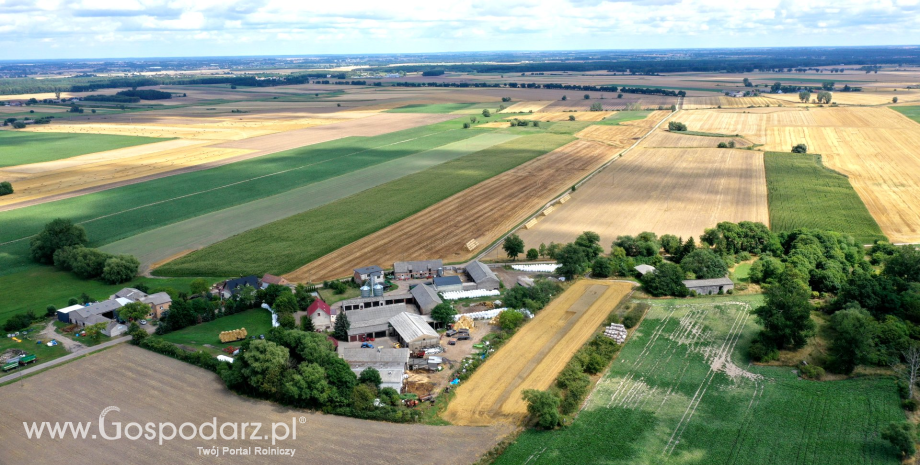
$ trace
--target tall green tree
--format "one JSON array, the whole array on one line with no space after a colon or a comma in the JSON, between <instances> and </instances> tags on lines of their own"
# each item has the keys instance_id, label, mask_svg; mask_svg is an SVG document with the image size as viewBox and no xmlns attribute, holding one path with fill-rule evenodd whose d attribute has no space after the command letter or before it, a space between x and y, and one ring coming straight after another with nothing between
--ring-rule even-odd
<instances>
[{"instance_id":1,"label":"tall green tree","mask_svg":"<svg viewBox=\"0 0 920 465\"><path fill-rule=\"evenodd\" d=\"M372 386L376 390L378 390L382 381L381 375L378 370L372 367L368 367L363 370L360 374L358 378L358 382Z\"/></svg>"},{"instance_id":2,"label":"tall green tree","mask_svg":"<svg viewBox=\"0 0 920 465\"><path fill-rule=\"evenodd\" d=\"M141 302L131 302L118 309L118 317L125 321L134 321L144 319L151 313L151 307Z\"/></svg>"},{"instance_id":3,"label":"tall green tree","mask_svg":"<svg viewBox=\"0 0 920 465\"><path fill-rule=\"evenodd\" d=\"M685 256L681 259L680 264L681 268L686 272L693 273L697 279L708 279L724 277L728 271L725 261L710 249L696 249Z\"/></svg>"},{"instance_id":4,"label":"tall green tree","mask_svg":"<svg viewBox=\"0 0 920 465\"><path fill-rule=\"evenodd\" d=\"M502 247L508 258L515 260L517 259L518 255L524 253L525 247L524 241L517 234L511 234L505 238Z\"/></svg>"},{"instance_id":5,"label":"tall green tree","mask_svg":"<svg viewBox=\"0 0 920 465\"><path fill-rule=\"evenodd\" d=\"M346 312L341 311L336 318L335 324L334 325L333 336L340 341L344 341L348 340L348 332L350 328L350 323L347 317Z\"/></svg>"},{"instance_id":6,"label":"tall green tree","mask_svg":"<svg viewBox=\"0 0 920 465\"><path fill-rule=\"evenodd\" d=\"M55 251L67 246L85 246L88 242L86 231L82 226L74 225L70 220L58 218L48 223L40 233L31 239L30 244L30 252L32 259L38 262L48 264L53 263L53 256Z\"/></svg>"},{"instance_id":7,"label":"tall green tree","mask_svg":"<svg viewBox=\"0 0 920 465\"><path fill-rule=\"evenodd\" d=\"M755 309L754 313L763 328L762 334L765 339L771 342L779 349L797 349L804 346L808 338L814 334L815 324L810 317L813 308L809 300L811 292L807 285L801 280L800 276L790 264L789 264L774 284L768 285L765 292L765 304Z\"/></svg>"},{"instance_id":8,"label":"tall green tree","mask_svg":"<svg viewBox=\"0 0 920 465\"><path fill-rule=\"evenodd\" d=\"M556 254L556 260L559 265L557 272L569 279L582 275L586 272L590 260L587 256L584 249L575 245L574 243L570 243L563 246Z\"/></svg>"},{"instance_id":9,"label":"tall green tree","mask_svg":"<svg viewBox=\"0 0 920 465\"><path fill-rule=\"evenodd\" d=\"M523 390L522 397L527 403L527 409L530 416L535 419L538 427L544 429L552 429L557 427L561 422L561 418L559 413L560 399L557 395L550 391L542 391L533 389Z\"/></svg>"},{"instance_id":10,"label":"tall green tree","mask_svg":"<svg viewBox=\"0 0 920 465\"><path fill-rule=\"evenodd\" d=\"M831 357L830 364L834 371L844 374L850 374L857 365L868 361L876 341L877 323L866 310L856 305L849 308L835 312L831 318L831 326L834 330L835 335L829 349Z\"/></svg>"},{"instance_id":11,"label":"tall green tree","mask_svg":"<svg viewBox=\"0 0 920 465\"><path fill-rule=\"evenodd\" d=\"M432 309L431 316L433 320L442 324L445 326L454 322L454 317L457 313L453 306L448 303L444 302L439 304Z\"/></svg>"}]
</instances>

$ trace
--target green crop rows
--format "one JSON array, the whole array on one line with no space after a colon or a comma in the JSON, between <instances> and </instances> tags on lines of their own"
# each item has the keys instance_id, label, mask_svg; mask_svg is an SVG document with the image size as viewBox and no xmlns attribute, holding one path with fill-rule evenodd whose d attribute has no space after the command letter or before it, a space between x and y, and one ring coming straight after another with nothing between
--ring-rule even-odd
<instances>
[{"instance_id":1,"label":"green crop rows","mask_svg":"<svg viewBox=\"0 0 920 465\"><path fill-rule=\"evenodd\" d=\"M778 232L804 227L832 230L850 234L859 241L870 243L876 240L885 240L883 233L845 176L823 167L819 155L766 152L764 156L768 194L771 229Z\"/></svg>"},{"instance_id":2,"label":"green crop rows","mask_svg":"<svg viewBox=\"0 0 920 465\"><path fill-rule=\"evenodd\" d=\"M500 464L777 464L898 464L896 451L878 436L881 428L890 422L904 420L893 378L868 378L820 382L800 380L789 367L749 367L743 353L758 328L749 310L761 300L759 296L741 298L653 301L647 316L591 396L587 405L570 427L556 432L525 431L495 463Z\"/></svg>"},{"instance_id":3,"label":"green crop rows","mask_svg":"<svg viewBox=\"0 0 920 465\"><path fill-rule=\"evenodd\" d=\"M57 160L87 154L164 141L170 139L113 135L29 132L0 131L0 167L4 167Z\"/></svg>"},{"instance_id":4,"label":"green crop rows","mask_svg":"<svg viewBox=\"0 0 920 465\"><path fill-rule=\"evenodd\" d=\"M67 218L86 227L92 246L98 246L179 221L280 193L370 166L475 136L482 132L461 130L457 122L449 121L373 137L351 137L272 154L211 169L173 176L78 197L0 213L0 243L26 238L39 232L44 224L58 217ZM33 266L28 258L28 239L0 246L0 277Z\"/></svg>"},{"instance_id":5,"label":"green crop rows","mask_svg":"<svg viewBox=\"0 0 920 465\"><path fill-rule=\"evenodd\" d=\"M535 134L509 141L365 191L322 207L257 228L187 255L156 270L156 274L166 276L206 276L272 273L279 274L289 272L319 257L414 214L452 195L550 151L573 140L570 136L547 134Z\"/></svg>"}]
</instances>

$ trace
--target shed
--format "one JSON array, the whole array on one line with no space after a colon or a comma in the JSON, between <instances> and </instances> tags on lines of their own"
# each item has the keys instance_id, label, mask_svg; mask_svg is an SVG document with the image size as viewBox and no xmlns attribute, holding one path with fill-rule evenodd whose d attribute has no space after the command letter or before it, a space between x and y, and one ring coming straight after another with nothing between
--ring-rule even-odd
<instances>
[{"instance_id":1,"label":"shed","mask_svg":"<svg viewBox=\"0 0 920 465\"><path fill-rule=\"evenodd\" d=\"M406 293L402 294L393 294L381 296L376 296L351 299L343 301L340 304L342 309L346 311L379 307L397 304L410 304L414 299L412 293Z\"/></svg>"},{"instance_id":2,"label":"shed","mask_svg":"<svg viewBox=\"0 0 920 465\"><path fill-rule=\"evenodd\" d=\"M422 316L409 313L401 313L391 318L389 323L394 329L402 346L414 351L434 347L440 346L440 337L436 331L428 324Z\"/></svg>"},{"instance_id":3,"label":"shed","mask_svg":"<svg viewBox=\"0 0 920 465\"><path fill-rule=\"evenodd\" d=\"M459 277L460 276L445 276L443 277L435 277L433 280L434 288L439 292L463 291L463 283Z\"/></svg>"},{"instance_id":4,"label":"shed","mask_svg":"<svg viewBox=\"0 0 920 465\"><path fill-rule=\"evenodd\" d=\"M57 319L64 323L71 323L70 317L70 313L74 311L85 307L81 305L73 305L57 310Z\"/></svg>"},{"instance_id":5,"label":"shed","mask_svg":"<svg viewBox=\"0 0 920 465\"><path fill-rule=\"evenodd\" d=\"M407 308L405 304L396 304L364 309L347 311L345 313L350 324L350 328L348 331L349 341L359 341L361 336L380 337L384 337L388 336L390 325L388 321L398 314L407 312Z\"/></svg>"},{"instance_id":6,"label":"shed","mask_svg":"<svg viewBox=\"0 0 920 465\"><path fill-rule=\"evenodd\" d=\"M137 289L133 288L123 288L115 294L109 297L110 299L125 298L133 302L140 300L149 295Z\"/></svg>"},{"instance_id":7,"label":"shed","mask_svg":"<svg viewBox=\"0 0 920 465\"><path fill-rule=\"evenodd\" d=\"M657 269L653 266L645 264L641 264L633 268L637 271L637 272L644 276L646 274L657 271L655 270Z\"/></svg>"},{"instance_id":8,"label":"shed","mask_svg":"<svg viewBox=\"0 0 920 465\"><path fill-rule=\"evenodd\" d=\"M703 295L708 295L717 294L720 292L726 292L734 288L734 283L728 277L722 277L722 278L691 280L684 280L683 283L690 291L694 291L698 294Z\"/></svg>"},{"instance_id":9,"label":"shed","mask_svg":"<svg viewBox=\"0 0 920 465\"><path fill-rule=\"evenodd\" d=\"M406 348L381 348L376 349L348 348L342 348L340 357L353 366L372 366L384 364L397 364L405 367L408 363L410 355L410 350Z\"/></svg>"},{"instance_id":10,"label":"shed","mask_svg":"<svg viewBox=\"0 0 920 465\"><path fill-rule=\"evenodd\" d=\"M402 393L403 383L405 376L405 366L392 364L390 365L359 367L352 367L352 371L358 376L365 370L368 368L373 368L377 370L381 378L380 388L387 388L387 387L395 389L398 393Z\"/></svg>"},{"instance_id":11,"label":"shed","mask_svg":"<svg viewBox=\"0 0 920 465\"><path fill-rule=\"evenodd\" d=\"M475 260L466 265L465 271L476 284L476 288L482 290L497 290L500 286L500 282L497 276L489 267L477 260Z\"/></svg>"},{"instance_id":12,"label":"shed","mask_svg":"<svg viewBox=\"0 0 920 465\"><path fill-rule=\"evenodd\" d=\"M290 283L284 278L269 274L265 273L261 280L262 285L261 288L266 289L270 284L281 285L286 285Z\"/></svg>"},{"instance_id":13,"label":"shed","mask_svg":"<svg viewBox=\"0 0 920 465\"><path fill-rule=\"evenodd\" d=\"M91 324L101 322L96 316L110 320L115 319L115 311L125 304L131 302L124 299L112 299L76 309L69 313L71 323L78 324L82 327Z\"/></svg>"},{"instance_id":14,"label":"shed","mask_svg":"<svg viewBox=\"0 0 920 465\"><path fill-rule=\"evenodd\" d=\"M443 300L438 296L437 292L433 287L426 284L421 284L414 287L410 291L410 293L413 297L422 314L429 315L434 307L443 302Z\"/></svg>"}]
</instances>

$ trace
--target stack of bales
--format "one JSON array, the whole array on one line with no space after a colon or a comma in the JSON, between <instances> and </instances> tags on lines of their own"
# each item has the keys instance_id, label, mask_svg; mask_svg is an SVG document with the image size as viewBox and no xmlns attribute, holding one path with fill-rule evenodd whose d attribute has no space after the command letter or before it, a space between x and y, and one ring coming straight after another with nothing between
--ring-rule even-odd
<instances>
[{"instance_id":1,"label":"stack of bales","mask_svg":"<svg viewBox=\"0 0 920 465\"><path fill-rule=\"evenodd\" d=\"M474 329L474 322L468 315L463 315L454 323L453 328L458 330L461 329Z\"/></svg>"},{"instance_id":2,"label":"stack of bales","mask_svg":"<svg viewBox=\"0 0 920 465\"><path fill-rule=\"evenodd\" d=\"M620 324L610 324L604 331L604 335L612 339L619 344L623 344L625 342L627 335L627 331L624 325Z\"/></svg>"},{"instance_id":3,"label":"stack of bales","mask_svg":"<svg viewBox=\"0 0 920 465\"><path fill-rule=\"evenodd\" d=\"M232 342L244 339L247 337L247 332L245 328L240 328L242 329L221 332L219 336L221 342L224 343Z\"/></svg>"}]
</instances>

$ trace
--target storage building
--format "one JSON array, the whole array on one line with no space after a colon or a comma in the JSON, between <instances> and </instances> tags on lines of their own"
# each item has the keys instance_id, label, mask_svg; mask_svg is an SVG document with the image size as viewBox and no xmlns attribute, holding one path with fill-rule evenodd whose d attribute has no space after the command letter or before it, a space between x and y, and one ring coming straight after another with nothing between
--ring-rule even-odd
<instances>
[{"instance_id":1,"label":"storage building","mask_svg":"<svg viewBox=\"0 0 920 465\"><path fill-rule=\"evenodd\" d=\"M436 331L428 324L422 316L409 313L399 313L390 319L389 323L395 331L401 346L416 351L428 348L437 347L440 345L440 337Z\"/></svg>"},{"instance_id":2,"label":"storage building","mask_svg":"<svg viewBox=\"0 0 920 465\"><path fill-rule=\"evenodd\" d=\"M358 310L344 311L351 327L348 331L349 341L359 341L361 336L374 337L388 337L390 325L388 321L398 314L407 312L407 308L405 304L395 304Z\"/></svg>"},{"instance_id":3,"label":"storage building","mask_svg":"<svg viewBox=\"0 0 920 465\"><path fill-rule=\"evenodd\" d=\"M354 275L353 275L355 283L361 284L373 277L378 281L382 281L383 271L381 267L374 265L376 266L370 266L359 268L354 269Z\"/></svg>"},{"instance_id":4,"label":"storage building","mask_svg":"<svg viewBox=\"0 0 920 465\"><path fill-rule=\"evenodd\" d=\"M684 280L683 283L690 291L696 291L697 294L704 295L711 295L718 294L720 291L724 293L734 288L734 284L732 280L726 277L721 278L690 280Z\"/></svg>"},{"instance_id":5,"label":"storage building","mask_svg":"<svg viewBox=\"0 0 920 465\"><path fill-rule=\"evenodd\" d=\"M57 319L64 323L72 323L70 317L71 312L84 308L84 305L73 305L57 310Z\"/></svg>"},{"instance_id":6,"label":"storage building","mask_svg":"<svg viewBox=\"0 0 920 465\"><path fill-rule=\"evenodd\" d=\"M343 348L340 355L350 366L353 372L359 376L366 368L374 368L381 374L381 388L390 387L402 393L403 381L409 358L409 349L379 348L372 349L350 348Z\"/></svg>"},{"instance_id":7,"label":"storage building","mask_svg":"<svg viewBox=\"0 0 920 465\"><path fill-rule=\"evenodd\" d=\"M425 284L419 284L411 289L410 293L413 297L422 314L429 315L434 307L443 302L443 301L438 295L436 290L432 286Z\"/></svg>"},{"instance_id":8,"label":"storage building","mask_svg":"<svg viewBox=\"0 0 920 465\"><path fill-rule=\"evenodd\" d=\"M433 280L434 288L439 292L463 291L463 284L461 280L458 276L445 276L443 277L435 277Z\"/></svg>"},{"instance_id":9,"label":"storage building","mask_svg":"<svg viewBox=\"0 0 920 465\"><path fill-rule=\"evenodd\" d=\"M500 286L500 282L496 274L486 265L477 260L469 263L465 269L470 278L476 285L476 289L485 290L497 290Z\"/></svg>"},{"instance_id":10,"label":"storage building","mask_svg":"<svg viewBox=\"0 0 920 465\"><path fill-rule=\"evenodd\" d=\"M396 294L381 296L375 296L345 300L341 302L341 308L345 311L373 308L398 304L409 304L413 302L413 297L411 293L406 293L402 294Z\"/></svg>"}]
</instances>

